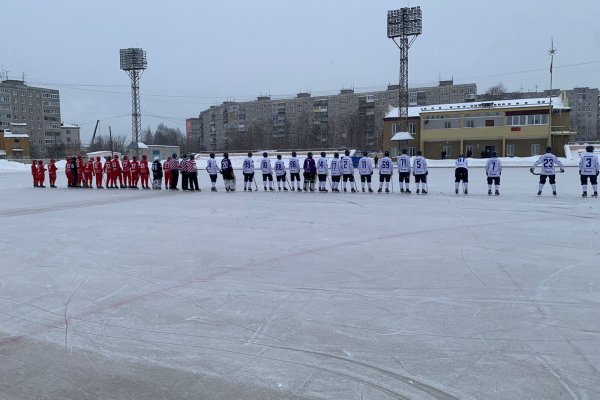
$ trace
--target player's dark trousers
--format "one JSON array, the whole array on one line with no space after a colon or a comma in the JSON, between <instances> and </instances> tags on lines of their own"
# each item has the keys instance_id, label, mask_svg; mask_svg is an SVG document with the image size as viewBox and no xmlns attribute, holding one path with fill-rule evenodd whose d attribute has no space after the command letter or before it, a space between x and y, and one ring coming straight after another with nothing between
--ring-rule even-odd
<instances>
[{"instance_id":1,"label":"player's dark trousers","mask_svg":"<svg viewBox=\"0 0 600 400\"><path fill-rule=\"evenodd\" d=\"M199 191L198 180L197 172L192 172L194 173L188 173L189 185L189 189Z\"/></svg>"},{"instance_id":2,"label":"player's dark trousers","mask_svg":"<svg viewBox=\"0 0 600 400\"><path fill-rule=\"evenodd\" d=\"M179 171L177 170L171 170L171 189L177 189L179 177Z\"/></svg>"},{"instance_id":3,"label":"player's dark trousers","mask_svg":"<svg viewBox=\"0 0 600 400\"><path fill-rule=\"evenodd\" d=\"M182 190L188 190L188 173L185 171L181 171L181 178Z\"/></svg>"}]
</instances>

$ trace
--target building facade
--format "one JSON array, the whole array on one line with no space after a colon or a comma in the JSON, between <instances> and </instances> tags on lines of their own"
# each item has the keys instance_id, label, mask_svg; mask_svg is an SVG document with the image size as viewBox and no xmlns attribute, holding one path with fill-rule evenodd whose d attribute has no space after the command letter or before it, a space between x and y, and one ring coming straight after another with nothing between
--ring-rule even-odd
<instances>
[{"instance_id":1,"label":"building facade","mask_svg":"<svg viewBox=\"0 0 600 400\"><path fill-rule=\"evenodd\" d=\"M0 129L6 128L12 123L27 123L29 132L31 149L31 155L35 158L44 158L49 156L56 142L56 138L61 134L60 128L61 122L59 90L34 87L26 85L24 81L7 79L0 82Z\"/></svg>"},{"instance_id":2,"label":"building facade","mask_svg":"<svg viewBox=\"0 0 600 400\"><path fill-rule=\"evenodd\" d=\"M29 135L27 129L27 125L23 123L15 123L10 125L10 128L0 129L0 159L31 159Z\"/></svg>"},{"instance_id":3,"label":"building facade","mask_svg":"<svg viewBox=\"0 0 600 400\"><path fill-rule=\"evenodd\" d=\"M503 100L482 102L445 104L421 107L412 107L409 111L409 122L415 124L414 139L398 144L391 140L398 126L397 109L392 109L384 120L384 149L396 155L401 147L410 147L422 151L427 158L437 159L442 158L442 152L447 157L456 157L461 154L476 157L489 157L492 151L503 157L525 157L543 154L545 147L551 145L557 155L564 156L564 146L575 137L576 132L572 131L569 124L570 110L564 97L553 97L552 102L552 111L550 120L550 103L548 98Z\"/></svg>"},{"instance_id":4,"label":"building facade","mask_svg":"<svg viewBox=\"0 0 600 400\"><path fill-rule=\"evenodd\" d=\"M255 101L241 102L225 102L218 106L213 106L201 112L198 118L200 132L196 136L200 138L201 149L205 151L226 150L241 150L261 148L321 148L350 147L368 150L381 150L383 143L384 118L389 106L398 104L398 85L390 85L386 90L356 93L353 89L342 89L337 95L313 96L309 93L298 93L295 98L285 99L273 99L269 96L259 96ZM409 89L410 104L419 105L431 104L434 100L439 103L476 100L476 84L454 85L452 81L443 81L439 86ZM193 132L193 119L189 119L189 132Z\"/></svg>"}]
</instances>

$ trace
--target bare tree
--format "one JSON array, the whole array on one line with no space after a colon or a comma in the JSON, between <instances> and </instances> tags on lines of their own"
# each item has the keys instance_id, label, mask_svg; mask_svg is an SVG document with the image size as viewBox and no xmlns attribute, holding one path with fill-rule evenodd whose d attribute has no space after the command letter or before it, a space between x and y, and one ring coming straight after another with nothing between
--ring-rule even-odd
<instances>
[{"instance_id":1,"label":"bare tree","mask_svg":"<svg viewBox=\"0 0 600 400\"><path fill-rule=\"evenodd\" d=\"M507 92L507 89L501 82L489 88L485 93L485 97L490 100L499 100L503 98Z\"/></svg>"}]
</instances>

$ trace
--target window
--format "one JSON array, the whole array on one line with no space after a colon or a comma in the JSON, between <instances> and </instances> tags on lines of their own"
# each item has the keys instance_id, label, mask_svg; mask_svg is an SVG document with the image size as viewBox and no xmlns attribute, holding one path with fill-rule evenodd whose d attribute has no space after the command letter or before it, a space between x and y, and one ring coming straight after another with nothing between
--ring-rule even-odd
<instances>
[{"instance_id":1,"label":"window","mask_svg":"<svg viewBox=\"0 0 600 400\"><path fill-rule=\"evenodd\" d=\"M474 128L475 126L475 121L472 119L470 119L465 121L465 127L468 128Z\"/></svg>"},{"instance_id":2,"label":"window","mask_svg":"<svg viewBox=\"0 0 600 400\"><path fill-rule=\"evenodd\" d=\"M408 125L408 129L409 133L413 133L412 134L416 133L416 123L409 123Z\"/></svg>"},{"instance_id":3,"label":"window","mask_svg":"<svg viewBox=\"0 0 600 400\"><path fill-rule=\"evenodd\" d=\"M450 157L451 155L451 146L443 146L443 152L444 152L446 157Z\"/></svg>"},{"instance_id":4,"label":"window","mask_svg":"<svg viewBox=\"0 0 600 400\"><path fill-rule=\"evenodd\" d=\"M465 151L467 155L467 158L468 156L473 154L473 146L471 145L465 145Z\"/></svg>"},{"instance_id":5,"label":"window","mask_svg":"<svg viewBox=\"0 0 600 400\"><path fill-rule=\"evenodd\" d=\"M448 129L452 128L452 126L451 121L444 121L444 129Z\"/></svg>"},{"instance_id":6,"label":"window","mask_svg":"<svg viewBox=\"0 0 600 400\"><path fill-rule=\"evenodd\" d=\"M495 125L494 120L485 120L485 126L488 127L493 127Z\"/></svg>"},{"instance_id":7,"label":"window","mask_svg":"<svg viewBox=\"0 0 600 400\"><path fill-rule=\"evenodd\" d=\"M532 144L531 147L531 156L538 155L540 154L540 145L538 144Z\"/></svg>"},{"instance_id":8,"label":"window","mask_svg":"<svg viewBox=\"0 0 600 400\"><path fill-rule=\"evenodd\" d=\"M412 157L416 155L416 148L414 147L408 147L408 155Z\"/></svg>"},{"instance_id":9,"label":"window","mask_svg":"<svg viewBox=\"0 0 600 400\"><path fill-rule=\"evenodd\" d=\"M509 157L514 157L515 153L515 148L513 144L507 144L506 147L506 156Z\"/></svg>"}]
</instances>

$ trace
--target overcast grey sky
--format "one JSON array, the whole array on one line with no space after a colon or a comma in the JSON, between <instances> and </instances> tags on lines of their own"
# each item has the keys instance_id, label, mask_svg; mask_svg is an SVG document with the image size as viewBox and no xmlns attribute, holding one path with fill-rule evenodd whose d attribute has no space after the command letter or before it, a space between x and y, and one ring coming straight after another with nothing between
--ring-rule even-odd
<instances>
[{"instance_id":1,"label":"overcast grey sky","mask_svg":"<svg viewBox=\"0 0 600 400\"><path fill-rule=\"evenodd\" d=\"M549 88L549 49L551 36L558 51L555 57L554 87L600 86L600 0L505 0L501 1L455 0L388 1L326 0L185 1L181 0L161 1L3 0L0 6L3 33L0 42L0 63L12 78L20 78L23 71L27 84L60 89L63 122L82 125L82 141L90 140L96 118L101 120L101 133L106 134L110 124L114 133L130 135L131 130L129 77L119 69L119 48L141 47L147 51L148 67L141 79L142 128L162 122L185 131L185 118L197 116L201 110L225 100L249 100L258 95L291 96L300 91L311 91L314 95L334 93L340 89L354 87L356 91L381 88L398 81L399 51L386 35L386 13L388 9L420 5L423 13L423 32L410 50L409 86L436 85L439 77L461 83L476 82L480 92L501 81L510 90L534 91Z\"/></svg>"}]
</instances>

